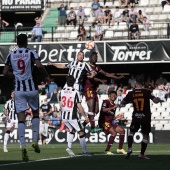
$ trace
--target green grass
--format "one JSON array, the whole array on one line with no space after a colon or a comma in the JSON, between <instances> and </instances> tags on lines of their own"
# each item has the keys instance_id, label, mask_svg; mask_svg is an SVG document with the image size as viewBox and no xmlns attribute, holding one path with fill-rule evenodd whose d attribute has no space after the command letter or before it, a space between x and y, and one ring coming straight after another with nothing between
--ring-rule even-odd
<instances>
[{"instance_id":1,"label":"green grass","mask_svg":"<svg viewBox=\"0 0 170 170\"><path fill-rule=\"evenodd\" d=\"M131 159L126 160L124 156L125 155L117 154L109 156L103 154L105 149L106 145L102 144L88 144L87 146L88 152L93 155L90 157L85 157L79 156L70 158L66 152L66 144L56 144L42 145L40 146L41 150L41 154L34 153L34 151L31 147L31 144L27 145L29 150L28 152L30 159L30 161L26 163L22 162L21 157L21 150L19 149L19 145L14 144L10 144L8 147L9 152L5 154L1 148L0 153L0 170L19 170L17 169L32 170L36 169L43 170L49 170L53 169L62 170L90 170L94 169L101 170L109 169L118 170L125 170L123 169L130 170L169 170L169 165L170 151L169 149L170 145L156 145L152 144L148 145L148 148L146 154L152 159L148 160L141 160L137 158L140 149L140 145L134 145L133 149L133 153L130 158ZM79 144L73 144L73 150L77 156L81 153L81 149ZM112 145L112 152L116 151L117 144ZM127 144L123 147L127 149ZM2 144L0 146L2 149Z\"/></svg>"}]
</instances>

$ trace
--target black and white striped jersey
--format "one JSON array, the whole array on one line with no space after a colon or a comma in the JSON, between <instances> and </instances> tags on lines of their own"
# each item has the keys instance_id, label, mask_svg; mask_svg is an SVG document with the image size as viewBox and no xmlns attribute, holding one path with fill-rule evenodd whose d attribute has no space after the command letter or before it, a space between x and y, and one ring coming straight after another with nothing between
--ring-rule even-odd
<instances>
[{"instance_id":1,"label":"black and white striped jersey","mask_svg":"<svg viewBox=\"0 0 170 170\"><path fill-rule=\"evenodd\" d=\"M5 110L6 108L9 118L10 119L17 120L17 114L16 114L14 101L15 100L11 99L7 101L4 107Z\"/></svg>"},{"instance_id":2,"label":"black and white striped jersey","mask_svg":"<svg viewBox=\"0 0 170 170\"><path fill-rule=\"evenodd\" d=\"M77 119L77 103L81 103L81 99L80 95L78 91L71 87L66 87L61 90L60 97L61 104L62 114L62 119L72 120L73 119Z\"/></svg>"},{"instance_id":3,"label":"black and white striped jersey","mask_svg":"<svg viewBox=\"0 0 170 170\"><path fill-rule=\"evenodd\" d=\"M5 61L5 65L6 65L10 66L13 70L13 73L15 77L15 91L30 91L37 90L37 84L36 86L33 77L33 71L34 61L36 60L40 60L40 58L36 52L27 48L18 48L17 50L10 53L8 55Z\"/></svg>"},{"instance_id":4,"label":"black and white striped jersey","mask_svg":"<svg viewBox=\"0 0 170 170\"><path fill-rule=\"evenodd\" d=\"M85 62L75 61L70 62L72 63L66 64L66 67L70 68L69 69L68 75L72 75L76 80L76 82L74 83L78 84L82 84L84 77L84 75L85 77L87 72L89 72L89 74L92 70L92 69L89 64L88 64Z\"/></svg>"}]
</instances>

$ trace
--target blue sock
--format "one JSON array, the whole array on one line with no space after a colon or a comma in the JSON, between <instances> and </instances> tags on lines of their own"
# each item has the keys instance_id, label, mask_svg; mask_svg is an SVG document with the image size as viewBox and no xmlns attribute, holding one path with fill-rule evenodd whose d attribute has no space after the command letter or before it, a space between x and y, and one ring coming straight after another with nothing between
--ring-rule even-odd
<instances>
[{"instance_id":1,"label":"blue sock","mask_svg":"<svg viewBox=\"0 0 170 170\"><path fill-rule=\"evenodd\" d=\"M34 118L32 119L32 123L33 137L33 141L38 142L39 134L39 127L40 119L38 118Z\"/></svg>"},{"instance_id":2,"label":"blue sock","mask_svg":"<svg viewBox=\"0 0 170 170\"><path fill-rule=\"evenodd\" d=\"M21 146L25 146L26 145L25 140L25 123L21 122L19 122L18 125L18 135L20 140Z\"/></svg>"}]
</instances>

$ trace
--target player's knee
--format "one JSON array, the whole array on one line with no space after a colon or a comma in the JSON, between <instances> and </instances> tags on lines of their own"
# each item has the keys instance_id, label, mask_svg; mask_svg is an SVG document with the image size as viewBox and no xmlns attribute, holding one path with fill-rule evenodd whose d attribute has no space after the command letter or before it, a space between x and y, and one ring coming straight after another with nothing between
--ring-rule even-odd
<instances>
[{"instance_id":1,"label":"player's knee","mask_svg":"<svg viewBox=\"0 0 170 170\"><path fill-rule=\"evenodd\" d=\"M148 144L148 139L143 139L142 142Z\"/></svg>"},{"instance_id":2,"label":"player's knee","mask_svg":"<svg viewBox=\"0 0 170 170\"><path fill-rule=\"evenodd\" d=\"M10 134L10 130L6 130L6 133L9 134Z\"/></svg>"}]
</instances>

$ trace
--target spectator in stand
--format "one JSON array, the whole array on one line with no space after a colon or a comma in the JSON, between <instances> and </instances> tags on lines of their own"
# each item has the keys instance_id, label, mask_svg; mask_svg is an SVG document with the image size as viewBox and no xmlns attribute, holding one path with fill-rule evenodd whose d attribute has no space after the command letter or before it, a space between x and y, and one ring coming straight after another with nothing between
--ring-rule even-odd
<instances>
[{"instance_id":1,"label":"spectator in stand","mask_svg":"<svg viewBox=\"0 0 170 170\"><path fill-rule=\"evenodd\" d=\"M33 27L32 32L32 36L31 41L34 42L35 42L36 38L38 42L42 42L41 41L43 34L43 30L42 32L43 25L39 24L41 23L37 21L35 26Z\"/></svg>"},{"instance_id":2,"label":"spectator in stand","mask_svg":"<svg viewBox=\"0 0 170 170\"><path fill-rule=\"evenodd\" d=\"M65 27L66 23L66 19L67 13L66 15L67 6L62 3L61 4L59 8L58 7L59 15L59 25L64 25Z\"/></svg>"},{"instance_id":3,"label":"spectator in stand","mask_svg":"<svg viewBox=\"0 0 170 170\"><path fill-rule=\"evenodd\" d=\"M149 20L149 19L146 18L148 17L144 17L143 19L144 31L149 31L149 26L150 28L151 24Z\"/></svg>"},{"instance_id":4,"label":"spectator in stand","mask_svg":"<svg viewBox=\"0 0 170 170\"><path fill-rule=\"evenodd\" d=\"M129 19L129 13L128 6L125 6L125 8L122 14L121 22L126 22L128 25Z\"/></svg>"},{"instance_id":5,"label":"spectator in stand","mask_svg":"<svg viewBox=\"0 0 170 170\"><path fill-rule=\"evenodd\" d=\"M134 74L131 74L129 79L128 80L128 85L130 88L131 89L135 87L135 79Z\"/></svg>"},{"instance_id":6,"label":"spectator in stand","mask_svg":"<svg viewBox=\"0 0 170 170\"><path fill-rule=\"evenodd\" d=\"M0 18L0 31L6 30L5 29L5 27L9 26L9 23L1 18L1 15Z\"/></svg>"},{"instance_id":7,"label":"spectator in stand","mask_svg":"<svg viewBox=\"0 0 170 170\"><path fill-rule=\"evenodd\" d=\"M136 21L137 17L137 12L132 5L131 8L129 11L129 22L127 23L130 23L134 21Z\"/></svg>"},{"instance_id":8,"label":"spectator in stand","mask_svg":"<svg viewBox=\"0 0 170 170\"><path fill-rule=\"evenodd\" d=\"M45 123L45 119L43 118L41 118L40 121L40 126L39 135L39 139L38 143L39 145L46 144L46 140L48 136L48 125L49 124Z\"/></svg>"},{"instance_id":9,"label":"spectator in stand","mask_svg":"<svg viewBox=\"0 0 170 170\"><path fill-rule=\"evenodd\" d=\"M50 83L50 85L49 83L46 89L47 97L48 98L50 98L51 93L53 92L56 87L58 90L58 85L55 83L53 78L51 78Z\"/></svg>"},{"instance_id":10,"label":"spectator in stand","mask_svg":"<svg viewBox=\"0 0 170 170\"><path fill-rule=\"evenodd\" d=\"M106 94L108 94L112 91L117 91L118 87L116 83L115 84L115 79L111 79L111 83L109 84L108 84L106 92ZM114 73L111 75L116 75Z\"/></svg>"},{"instance_id":11,"label":"spectator in stand","mask_svg":"<svg viewBox=\"0 0 170 170\"><path fill-rule=\"evenodd\" d=\"M164 10L164 6L167 4L170 5L170 0L161 0L162 10Z\"/></svg>"},{"instance_id":12,"label":"spectator in stand","mask_svg":"<svg viewBox=\"0 0 170 170\"><path fill-rule=\"evenodd\" d=\"M112 25L115 25L116 22L119 26L119 22L121 21L121 13L118 6L116 6L116 9L114 13L113 14L112 21Z\"/></svg>"},{"instance_id":13,"label":"spectator in stand","mask_svg":"<svg viewBox=\"0 0 170 170\"><path fill-rule=\"evenodd\" d=\"M78 29L78 33L77 38L80 42L81 41L85 40L86 31L83 25L80 25Z\"/></svg>"},{"instance_id":14,"label":"spectator in stand","mask_svg":"<svg viewBox=\"0 0 170 170\"><path fill-rule=\"evenodd\" d=\"M40 107L40 111L41 111L43 115L47 116L51 116L52 114L52 109L51 105L47 102L47 99L44 99L44 101L42 105Z\"/></svg>"},{"instance_id":15,"label":"spectator in stand","mask_svg":"<svg viewBox=\"0 0 170 170\"><path fill-rule=\"evenodd\" d=\"M53 115L51 121L52 119L52 125L55 129L56 127L61 125L61 116L60 118L57 112L53 112Z\"/></svg>"},{"instance_id":16,"label":"spectator in stand","mask_svg":"<svg viewBox=\"0 0 170 170\"><path fill-rule=\"evenodd\" d=\"M137 14L137 22L139 23L143 23L144 16L145 16L147 15L143 13L142 10L139 10Z\"/></svg>"},{"instance_id":17,"label":"spectator in stand","mask_svg":"<svg viewBox=\"0 0 170 170\"><path fill-rule=\"evenodd\" d=\"M50 95L49 102L47 103L52 104L50 103L57 104L59 101L59 97L58 88L54 88L54 90Z\"/></svg>"},{"instance_id":18,"label":"spectator in stand","mask_svg":"<svg viewBox=\"0 0 170 170\"><path fill-rule=\"evenodd\" d=\"M123 2L126 7L128 5L128 1L130 0L119 0L119 6L122 7L122 4Z\"/></svg>"},{"instance_id":19,"label":"spectator in stand","mask_svg":"<svg viewBox=\"0 0 170 170\"><path fill-rule=\"evenodd\" d=\"M164 75L160 74L159 78L157 78L155 84L159 86L160 85L161 85L163 81L166 85L167 82L167 79L162 76Z\"/></svg>"},{"instance_id":20,"label":"spectator in stand","mask_svg":"<svg viewBox=\"0 0 170 170\"><path fill-rule=\"evenodd\" d=\"M110 21L112 18L111 10L110 10L108 6L106 6L106 10L104 12L104 24L110 25Z\"/></svg>"},{"instance_id":21,"label":"spectator in stand","mask_svg":"<svg viewBox=\"0 0 170 170\"><path fill-rule=\"evenodd\" d=\"M46 90L46 85L44 81L43 80L39 86L38 84L39 95L46 95L46 91L45 88Z\"/></svg>"},{"instance_id":22,"label":"spectator in stand","mask_svg":"<svg viewBox=\"0 0 170 170\"><path fill-rule=\"evenodd\" d=\"M134 2L137 0L129 0L130 4L131 7L135 7L136 3Z\"/></svg>"},{"instance_id":23,"label":"spectator in stand","mask_svg":"<svg viewBox=\"0 0 170 170\"><path fill-rule=\"evenodd\" d=\"M84 24L85 12L83 8L81 7L83 6L79 6L79 10L77 12L77 22L80 26L80 24L83 25Z\"/></svg>"},{"instance_id":24,"label":"spectator in stand","mask_svg":"<svg viewBox=\"0 0 170 170\"><path fill-rule=\"evenodd\" d=\"M95 17L95 14L98 9L99 9L100 5L99 0L94 0L94 1L91 6L90 17Z\"/></svg>"},{"instance_id":25,"label":"spectator in stand","mask_svg":"<svg viewBox=\"0 0 170 170\"><path fill-rule=\"evenodd\" d=\"M115 101L115 104L120 105L122 100L123 100L124 96L122 92L124 91L120 90L118 91L117 92L117 97Z\"/></svg>"},{"instance_id":26,"label":"spectator in stand","mask_svg":"<svg viewBox=\"0 0 170 170\"><path fill-rule=\"evenodd\" d=\"M75 28L76 26L76 21L77 23L76 18L76 14L72 6L70 9L70 11L67 15L67 20L66 18L67 22L67 25L72 24L73 24Z\"/></svg>"},{"instance_id":27,"label":"spectator in stand","mask_svg":"<svg viewBox=\"0 0 170 170\"><path fill-rule=\"evenodd\" d=\"M129 29L129 38L130 40L135 39L139 39L139 28L137 23L136 25L136 21L133 21Z\"/></svg>"},{"instance_id":28,"label":"spectator in stand","mask_svg":"<svg viewBox=\"0 0 170 170\"><path fill-rule=\"evenodd\" d=\"M106 93L108 85L106 84L99 84L99 86L97 90L97 92L99 95L106 94L108 93Z\"/></svg>"},{"instance_id":29,"label":"spectator in stand","mask_svg":"<svg viewBox=\"0 0 170 170\"><path fill-rule=\"evenodd\" d=\"M95 16L94 23L99 22L101 22L103 25L104 21L104 15L103 6L100 6L98 10L96 11Z\"/></svg>"},{"instance_id":30,"label":"spectator in stand","mask_svg":"<svg viewBox=\"0 0 170 170\"><path fill-rule=\"evenodd\" d=\"M101 41L103 37L104 31L103 27L101 23L102 22L98 22L98 24L95 28L94 42L95 41Z\"/></svg>"}]
</instances>

